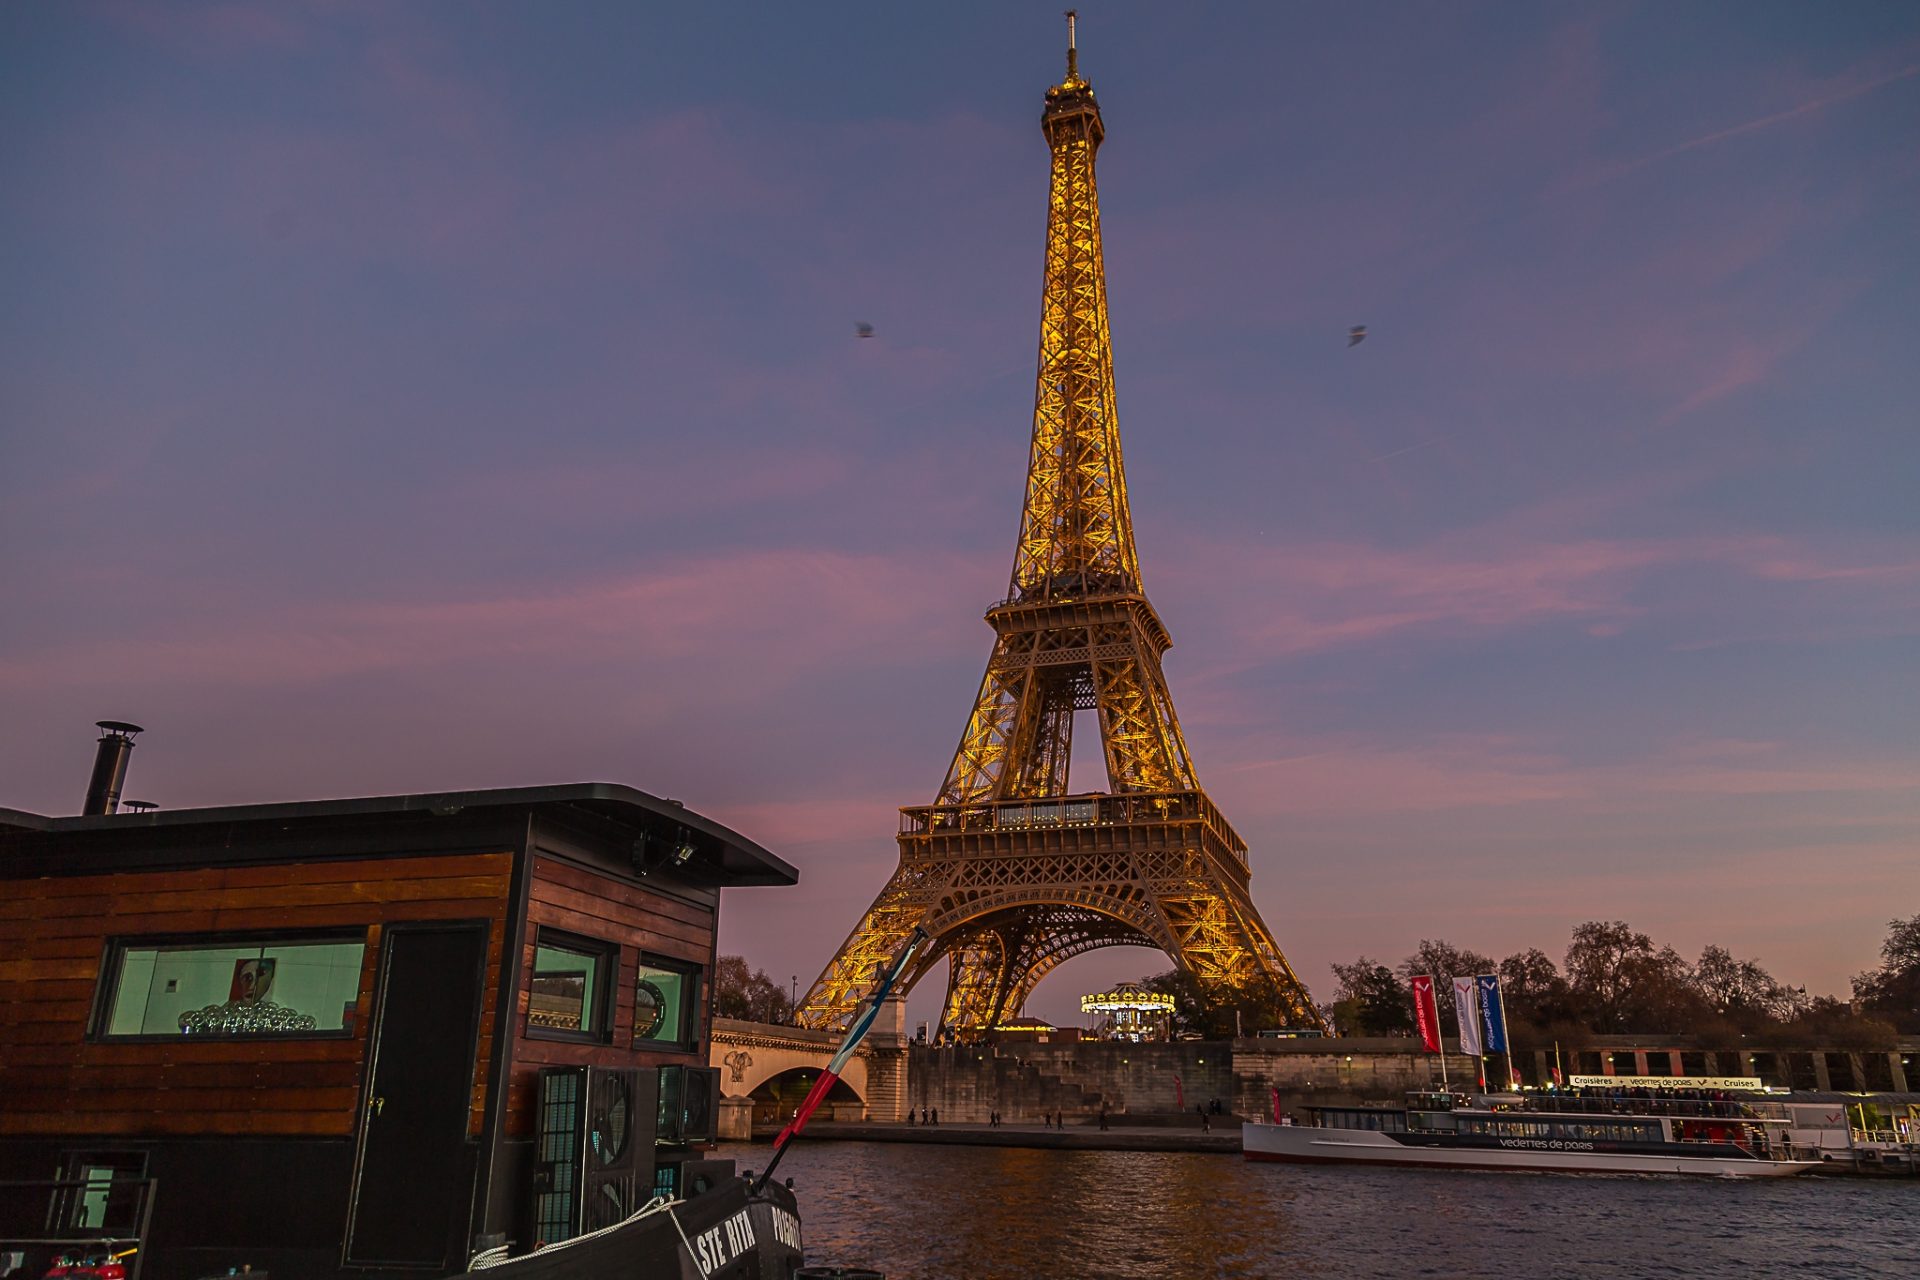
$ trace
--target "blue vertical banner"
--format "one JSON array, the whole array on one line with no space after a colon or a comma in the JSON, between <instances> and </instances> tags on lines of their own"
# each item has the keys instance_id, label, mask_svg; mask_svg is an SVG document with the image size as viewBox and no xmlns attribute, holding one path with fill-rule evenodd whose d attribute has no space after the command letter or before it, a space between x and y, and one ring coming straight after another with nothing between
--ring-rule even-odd
<instances>
[{"instance_id":1,"label":"blue vertical banner","mask_svg":"<svg viewBox=\"0 0 1920 1280\"><path fill-rule=\"evenodd\" d=\"M1497 975L1480 975L1476 978L1480 999L1481 1013L1485 1030L1484 1041L1485 1049L1490 1052L1507 1053L1508 1046L1503 1004Z\"/></svg>"}]
</instances>

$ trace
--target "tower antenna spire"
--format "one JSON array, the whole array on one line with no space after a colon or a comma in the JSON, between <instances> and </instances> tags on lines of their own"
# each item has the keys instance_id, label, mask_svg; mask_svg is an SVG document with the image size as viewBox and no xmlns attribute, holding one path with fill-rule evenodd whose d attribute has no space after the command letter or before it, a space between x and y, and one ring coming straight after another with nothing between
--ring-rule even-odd
<instances>
[{"instance_id":1,"label":"tower antenna spire","mask_svg":"<svg viewBox=\"0 0 1920 1280\"><path fill-rule=\"evenodd\" d=\"M1067 78L1071 80L1077 78L1077 62L1076 29L1077 14L1075 10L1070 9L1064 12L1067 22L1069 42L1067 54Z\"/></svg>"}]
</instances>

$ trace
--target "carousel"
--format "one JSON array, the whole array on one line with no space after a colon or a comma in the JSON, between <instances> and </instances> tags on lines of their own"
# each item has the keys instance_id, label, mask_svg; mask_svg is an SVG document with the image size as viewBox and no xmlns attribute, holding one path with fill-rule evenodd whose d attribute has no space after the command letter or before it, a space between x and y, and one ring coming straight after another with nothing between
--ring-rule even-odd
<instances>
[{"instance_id":1,"label":"carousel","mask_svg":"<svg viewBox=\"0 0 1920 1280\"><path fill-rule=\"evenodd\" d=\"M1099 1039L1141 1042L1168 1040L1175 1003L1173 995L1152 991L1137 983L1122 983L1112 990L1083 996L1080 1008L1089 1021L1090 1034Z\"/></svg>"}]
</instances>

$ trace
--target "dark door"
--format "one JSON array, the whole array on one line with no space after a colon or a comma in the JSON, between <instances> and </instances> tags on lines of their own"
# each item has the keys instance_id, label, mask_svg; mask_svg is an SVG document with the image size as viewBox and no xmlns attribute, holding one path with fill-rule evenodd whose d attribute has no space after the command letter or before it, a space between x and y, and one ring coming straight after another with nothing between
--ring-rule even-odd
<instances>
[{"instance_id":1,"label":"dark door","mask_svg":"<svg viewBox=\"0 0 1920 1280\"><path fill-rule=\"evenodd\" d=\"M394 926L385 934L368 1085L362 1104L359 1147L345 1255L348 1264L446 1267L450 1242L462 1237L472 1191L469 1162L464 1151L486 946L485 925Z\"/></svg>"}]
</instances>

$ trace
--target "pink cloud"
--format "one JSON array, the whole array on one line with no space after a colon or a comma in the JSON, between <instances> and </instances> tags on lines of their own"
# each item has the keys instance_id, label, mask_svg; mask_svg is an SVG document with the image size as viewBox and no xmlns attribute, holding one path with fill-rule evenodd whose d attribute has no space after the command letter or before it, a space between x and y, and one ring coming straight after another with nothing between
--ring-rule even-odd
<instances>
[{"instance_id":1,"label":"pink cloud","mask_svg":"<svg viewBox=\"0 0 1920 1280\"><path fill-rule=\"evenodd\" d=\"M1447 736L1409 746L1403 733L1390 742L1371 743L1342 736L1330 742L1289 742L1295 752L1236 760L1208 773L1222 805L1251 823L1266 823L1279 816L1372 817L1376 815L1530 808L1543 829L1574 828L1582 815L1663 809L1677 798L1856 796L1896 805L1914 800L1913 778L1920 775L1920 756L1871 755L1855 758L1797 752L1778 744L1741 741L1685 741L1650 749L1641 757L1625 763L1575 763L1558 750L1508 737Z\"/></svg>"},{"instance_id":2,"label":"pink cloud","mask_svg":"<svg viewBox=\"0 0 1920 1280\"><path fill-rule=\"evenodd\" d=\"M1527 540L1471 531L1423 547L1399 549L1352 543L1311 543L1281 547L1190 543L1179 550L1189 576L1197 566L1230 566L1231 582L1214 588L1241 653L1267 661L1291 655L1347 648L1414 631L1462 634L1505 630L1562 620L1578 622L1595 634L1612 634L1661 606L1644 597L1641 584L1653 572L1680 568L1701 569L1757 584L1852 587L1865 591L1920 576L1920 548L1888 548L1889 559L1864 565L1767 535L1650 539ZM1920 605L1907 609L1911 625L1920 626Z\"/></svg>"},{"instance_id":3,"label":"pink cloud","mask_svg":"<svg viewBox=\"0 0 1920 1280\"><path fill-rule=\"evenodd\" d=\"M900 806L916 802L911 794L896 791L855 794L839 791L828 797L811 796L790 800L774 800L721 806L715 811L740 830L754 832L757 839L775 848L796 845L832 844L839 845L884 842L896 826ZM876 881L870 888L876 892L881 886ZM923 787L930 797L934 786Z\"/></svg>"},{"instance_id":4,"label":"pink cloud","mask_svg":"<svg viewBox=\"0 0 1920 1280\"><path fill-rule=\"evenodd\" d=\"M585 667L612 661L643 668L648 662L734 665L741 683L760 690L814 664L864 653L869 661L902 644L917 653L952 641L951 606L921 589L930 576L982 577L986 566L957 558L911 554L889 556L782 550L710 555L676 561L672 568L601 578L556 589L401 603L348 600L295 604L258 616L236 611L192 614L134 637L76 642L0 659L0 689L87 685L105 670L142 683L175 682L265 686L314 682L371 672L480 660L529 671L550 664Z\"/></svg>"}]
</instances>

